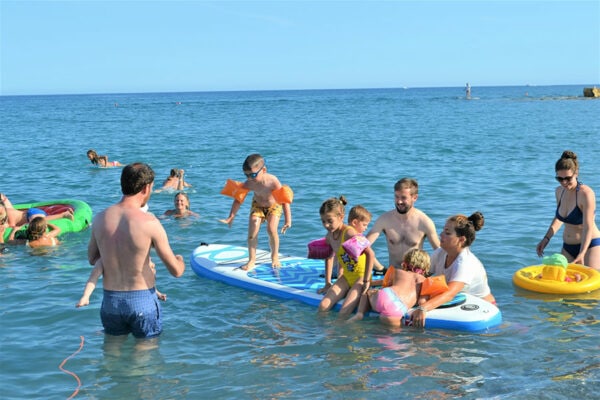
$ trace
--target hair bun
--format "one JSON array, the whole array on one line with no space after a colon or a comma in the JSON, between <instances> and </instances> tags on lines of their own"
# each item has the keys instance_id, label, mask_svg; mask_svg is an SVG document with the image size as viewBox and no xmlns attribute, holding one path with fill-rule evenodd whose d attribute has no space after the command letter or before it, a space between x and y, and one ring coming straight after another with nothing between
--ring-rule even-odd
<instances>
[{"instance_id":1,"label":"hair bun","mask_svg":"<svg viewBox=\"0 0 600 400\"><path fill-rule=\"evenodd\" d=\"M475 231L478 231L482 229L484 225L485 221L485 219L482 213L478 211L477 211L472 214L472 215L468 217L468 219L473 225Z\"/></svg>"},{"instance_id":2,"label":"hair bun","mask_svg":"<svg viewBox=\"0 0 600 400\"><path fill-rule=\"evenodd\" d=\"M571 159L575 160L577 159L577 155L572 151L569 150L565 150L562 154L561 158L564 159Z\"/></svg>"}]
</instances>

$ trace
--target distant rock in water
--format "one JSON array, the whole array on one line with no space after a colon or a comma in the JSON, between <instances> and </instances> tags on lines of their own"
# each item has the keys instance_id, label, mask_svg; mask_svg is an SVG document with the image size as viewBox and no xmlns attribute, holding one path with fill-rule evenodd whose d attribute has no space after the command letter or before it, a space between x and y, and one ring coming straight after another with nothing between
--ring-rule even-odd
<instances>
[{"instance_id":1,"label":"distant rock in water","mask_svg":"<svg viewBox=\"0 0 600 400\"><path fill-rule=\"evenodd\" d=\"M592 97L596 98L600 97L600 88L594 87L590 87L588 88L584 88L583 94L584 92L584 97Z\"/></svg>"}]
</instances>

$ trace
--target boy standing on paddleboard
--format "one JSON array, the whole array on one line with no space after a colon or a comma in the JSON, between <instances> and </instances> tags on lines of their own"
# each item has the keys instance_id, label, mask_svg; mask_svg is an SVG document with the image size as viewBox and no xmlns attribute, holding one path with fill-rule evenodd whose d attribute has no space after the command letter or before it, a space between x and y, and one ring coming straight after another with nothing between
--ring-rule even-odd
<instances>
[{"instance_id":1,"label":"boy standing on paddleboard","mask_svg":"<svg viewBox=\"0 0 600 400\"><path fill-rule=\"evenodd\" d=\"M282 266L279 260L279 242L278 227L281 215L284 214L285 222L281 230L282 235L292 226L291 207L291 189L282 185L276 176L267 172L266 163L263 157L259 154L250 154L243 163L243 172L247 179L238 189L245 192L254 191L248 225L248 248L249 258L248 263L239 268L249 271L255 267L256 259L256 251L258 243L258 235L262 222L267 221L267 230L271 252L272 268L278 268ZM219 221L231 226L236 215L246 195L242 197L235 197L228 218ZM286 196L286 188L290 194Z\"/></svg>"}]
</instances>

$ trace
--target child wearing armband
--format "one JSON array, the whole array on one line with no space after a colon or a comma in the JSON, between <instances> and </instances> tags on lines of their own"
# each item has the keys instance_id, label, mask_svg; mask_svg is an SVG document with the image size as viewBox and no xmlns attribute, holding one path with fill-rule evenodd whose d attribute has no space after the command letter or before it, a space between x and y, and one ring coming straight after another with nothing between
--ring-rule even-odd
<instances>
[{"instance_id":1,"label":"child wearing armband","mask_svg":"<svg viewBox=\"0 0 600 400\"><path fill-rule=\"evenodd\" d=\"M265 160L260 154L250 154L243 163L243 172L246 177L246 181L238 187L233 195L234 199L228 218L219 221L231 226L236 215L248 191L254 191L248 225L248 237L247 241L249 257L248 262L240 268L249 272L255 267L258 242L258 234L262 223L266 221L271 253L272 268L278 268L282 266L279 260L279 244L278 227L281 215L284 214L285 222L280 232L284 234L292 226L291 207L290 208L291 198L283 199L279 198L279 194L284 188L276 176L267 172Z\"/></svg>"},{"instance_id":2,"label":"child wearing armband","mask_svg":"<svg viewBox=\"0 0 600 400\"><path fill-rule=\"evenodd\" d=\"M359 235L363 235L366 230L372 219L372 215L364 206L360 205L356 205L350 209L348 216L348 224L354 228ZM386 270L380 262L374 257L373 264L373 274L383 275Z\"/></svg>"},{"instance_id":3,"label":"child wearing armband","mask_svg":"<svg viewBox=\"0 0 600 400\"><path fill-rule=\"evenodd\" d=\"M372 214L362 205L356 205L349 210L348 217L348 225L354 229L358 235L363 236L372 218ZM337 265L337 276L334 277L338 278L341 277L343 273L343 269L342 269ZM362 250L359 244L357 251Z\"/></svg>"},{"instance_id":4,"label":"child wearing armband","mask_svg":"<svg viewBox=\"0 0 600 400\"><path fill-rule=\"evenodd\" d=\"M348 320L349 322L361 320L367 312L371 309L379 313L379 318L381 322L387 325L398 327L402 326L402 321L407 312L418 303L420 298L423 284L429 274L430 266L430 258L427 252L417 249L412 249L405 254L402 264L402 269L391 267L388 272L392 278L388 287L385 283L383 288L379 289L372 289L362 296L356 314ZM424 297L421 301L425 301Z\"/></svg>"},{"instance_id":5,"label":"child wearing armband","mask_svg":"<svg viewBox=\"0 0 600 400\"><path fill-rule=\"evenodd\" d=\"M372 249L368 246L361 250L360 254L355 257L349 254L343 244L359 235L352 226L344 225L344 219L346 200L344 196L338 198L330 198L323 203L320 209L321 222L327 231L325 240L333 250L332 254L325 261L325 272L326 286L317 292L326 294L319 305L319 312L327 312L336 305L341 299L345 299L339 314L339 318L347 317L356 307L361 296L369 288L374 256ZM331 281L334 257L342 271L341 275L332 286Z\"/></svg>"}]
</instances>

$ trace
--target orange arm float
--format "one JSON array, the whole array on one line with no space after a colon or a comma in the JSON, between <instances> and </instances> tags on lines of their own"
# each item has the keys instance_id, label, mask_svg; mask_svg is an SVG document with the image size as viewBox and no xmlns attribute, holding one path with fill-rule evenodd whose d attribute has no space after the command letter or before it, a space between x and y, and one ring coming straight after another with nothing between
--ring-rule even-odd
<instances>
[{"instance_id":1,"label":"orange arm float","mask_svg":"<svg viewBox=\"0 0 600 400\"><path fill-rule=\"evenodd\" d=\"M278 189L272 191L272 194L276 202L280 204L291 204L293 200L294 194L291 188L287 185L284 185Z\"/></svg>"},{"instance_id":2,"label":"orange arm float","mask_svg":"<svg viewBox=\"0 0 600 400\"><path fill-rule=\"evenodd\" d=\"M249 190L243 187L243 183L229 179L227 181L224 187L220 193L227 196L231 197L238 201L239 203L243 203L249 191Z\"/></svg>"},{"instance_id":3,"label":"orange arm float","mask_svg":"<svg viewBox=\"0 0 600 400\"><path fill-rule=\"evenodd\" d=\"M444 292L448 290L448 288L445 277L444 275L437 275L439 276L434 276L426 278L422 284L420 295L424 296L429 295L433 297Z\"/></svg>"}]
</instances>

